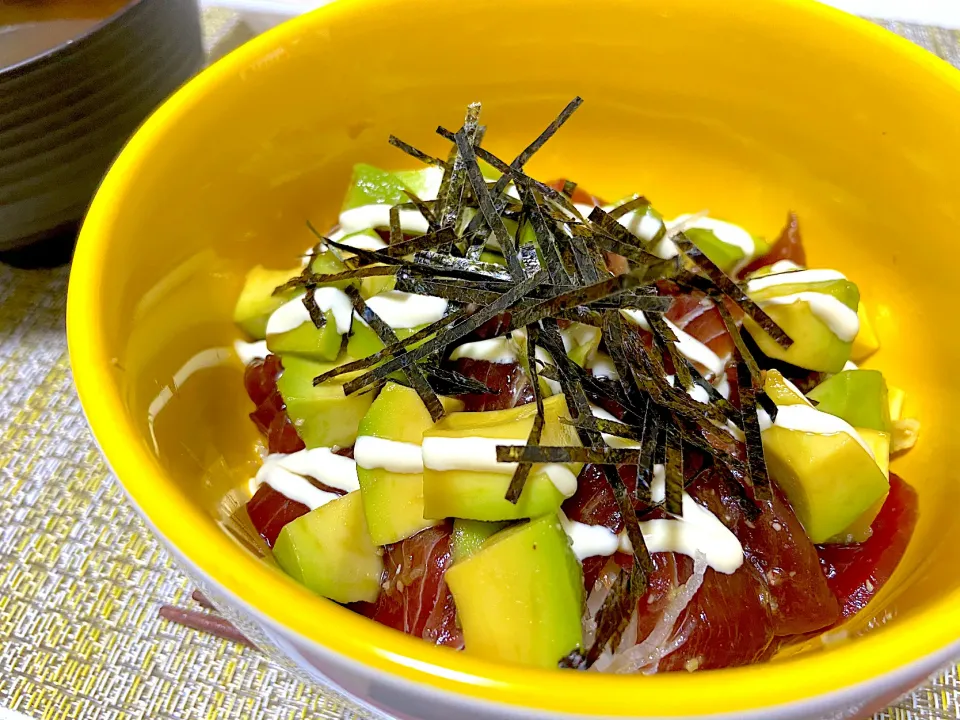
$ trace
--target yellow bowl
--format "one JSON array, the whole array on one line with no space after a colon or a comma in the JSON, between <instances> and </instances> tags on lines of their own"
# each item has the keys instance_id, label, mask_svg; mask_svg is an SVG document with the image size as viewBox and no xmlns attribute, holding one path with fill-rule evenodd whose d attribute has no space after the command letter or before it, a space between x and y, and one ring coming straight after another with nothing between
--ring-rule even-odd
<instances>
[{"instance_id":1,"label":"yellow bowl","mask_svg":"<svg viewBox=\"0 0 960 720\"><path fill-rule=\"evenodd\" d=\"M422 717L519 718L524 709L595 716L810 718L863 715L960 653L960 489L950 415L959 405L960 340L952 330L956 242L960 211L960 74L922 50L870 24L802 0L593 0L462 0L340 0L251 42L192 81L155 114L132 139L101 186L81 234L70 286L68 330L76 382L92 428L114 470L151 525L233 618L256 637L379 707ZM441 649L388 630L307 592L223 531L230 493L254 473L256 433L248 419L240 366L227 349L237 336L230 312L245 269L255 263L291 267L311 241L304 222L334 223L351 164L361 160L398 167L408 163L385 142L391 131L427 150L443 147L433 128L458 125L467 102L482 99L490 149L506 157L518 151L576 93L587 101L566 128L537 155L531 169L541 177L568 176L606 198L642 190L668 214L707 208L764 235L775 234L789 208L799 212L812 264L838 267L858 282L875 315L884 349L871 361L908 393L909 412L924 422L920 444L894 467L920 491L920 522L902 567L867 613L876 626L867 636L815 648L768 664L717 672L640 677L564 674L497 665Z\"/></svg>"}]
</instances>

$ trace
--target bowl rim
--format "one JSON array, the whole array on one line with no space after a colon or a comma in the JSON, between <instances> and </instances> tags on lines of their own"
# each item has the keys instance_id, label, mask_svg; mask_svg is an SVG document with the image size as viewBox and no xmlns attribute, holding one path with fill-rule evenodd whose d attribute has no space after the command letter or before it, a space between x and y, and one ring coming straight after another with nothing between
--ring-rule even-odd
<instances>
[{"instance_id":1,"label":"bowl rim","mask_svg":"<svg viewBox=\"0 0 960 720\"><path fill-rule=\"evenodd\" d=\"M338 0L285 23L243 45L182 87L143 124L115 161L93 201L79 237L68 290L67 331L70 358L81 403L100 448L131 499L159 535L198 570L264 618L331 653L393 678L446 691L462 699L500 703L524 709L596 716L624 717L635 713L636 698L643 698L643 712L652 716L737 713L791 704L846 690L943 653L960 639L960 588L919 612L849 642L774 662L696 674L676 673L637 677L582 673L573 678L553 671L514 666L482 660L433 645L382 626L304 589L279 571L254 558L182 496L128 417L121 394L110 389L115 381L99 318L105 258L111 241L111 229L128 188L137 182L138 168L157 151L167 133L223 81L280 45L329 20L362 11L375 13L379 0ZM837 32L856 38L880 55L911 63L960 99L960 72L924 49L870 22L809 0L753 0L758 12L779 12L817 24L832 24Z\"/></svg>"}]
</instances>

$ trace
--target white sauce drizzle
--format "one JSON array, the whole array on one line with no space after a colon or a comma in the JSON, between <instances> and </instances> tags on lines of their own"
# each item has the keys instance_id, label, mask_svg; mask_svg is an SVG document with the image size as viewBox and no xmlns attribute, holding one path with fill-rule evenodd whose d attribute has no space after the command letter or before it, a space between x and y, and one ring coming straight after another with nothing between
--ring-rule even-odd
<instances>
[{"instance_id":1,"label":"white sauce drizzle","mask_svg":"<svg viewBox=\"0 0 960 720\"><path fill-rule=\"evenodd\" d=\"M588 367L592 372L594 376L617 381L620 377L610 356L604 353L597 351L588 363Z\"/></svg>"},{"instance_id":2,"label":"white sauce drizzle","mask_svg":"<svg viewBox=\"0 0 960 720\"><path fill-rule=\"evenodd\" d=\"M464 344L454 349L450 356L450 360L466 359L481 360L498 364L506 364L518 362L517 346L513 340L505 335L492 338Z\"/></svg>"},{"instance_id":3,"label":"white sauce drizzle","mask_svg":"<svg viewBox=\"0 0 960 720\"><path fill-rule=\"evenodd\" d=\"M350 209L342 212L339 217L340 228L346 234L350 234L376 228L388 228L390 224L390 205L384 204L373 204ZM429 224L419 211L415 209L399 210L399 217L401 230L408 234L419 235L426 234L429 230Z\"/></svg>"},{"instance_id":4,"label":"white sauce drizzle","mask_svg":"<svg viewBox=\"0 0 960 720\"><path fill-rule=\"evenodd\" d=\"M775 270L780 263L790 261L781 261L773 265L774 271L769 274L754 278L747 282L747 292L752 293L780 285L795 284L812 284L846 279L846 276L838 271L829 269L817 269L805 270L795 269L799 267L790 262L793 267L787 270Z\"/></svg>"},{"instance_id":5,"label":"white sauce drizzle","mask_svg":"<svg viewBox=\"0 0 960 720\"><path fill-rule=\"evenodd\" d=\"M381 237L362 233L343 238L340 242L344 245L354 248L363 250L374 251L380 250L384 248L388 245Z\"/></svg>"},{"instance_id":6,"label":"white sauce drizzle","mask_svg":"<svg viewBox=\"0 0 960 720\"><path fill-rule=\"evenodd\" d=\"M570 541L574 553L581 562L588 557L597 556L607 557L614 554L619 548L619 539L618 535L602 525L591 525L568 519L561 510L558 515L561 524Z\"/></svg>"},{"instance_id":7,"label":"white sauce drizzle","mask_svg":"<svg viewBox=\"0 0 960 720\"><path fill-rule=\"evenodd\" d=\"M677 326L669 320L664 318L666 323L674 333L677 339L676 347L679 352L690 360L699 364L715 375L721 375L726 365L726 360L715 353L707 346ZM621 314L647 332L651 332L650 326L643 312L639 310L629 309L621 309Z\"/></svg>"},{"instance_id":8,"label":"white sauce drizzle","mask_svg":"<svg viewBox=\"0 0 960 720\"><path fill-rule=\"evenodd\" d=\"M642 444L630 439L604 433L601 434L605 442L609 447L620 448L639 448ZM591 404L590 407L592 415L597 418L614 421L619 421L616 417L604 409Z\"/></svg>"},{"instance_id":9,"label":"white sauce drizzle","mask_svg":"<svg viewBox=\"0 0 960 720\"><path fill-rule=\"evenodd\" d=\"M758 301L759 306L764 307L775 305L788 305L800 302L806 302L810 309L811 313L828 327L834 335L844 342L852 342L855 338L859 331L859 319L855 310L850 308L838 299L828 294L810 291L806 291L788 295L770 298Z\"/></svg>"},{"instance_id":10,"label":"white sauce drizzle","mask_svg":"<svg viewBox=\"0 0 960 720\"><path fill-rule=\"evenodd\" d=\"M155 450L159 453L159 448L154 430L156 418L174 396L179 389L183 387L190 377L199 371L228 364L232 356L233 350L228 347L216 347L204 350L191 357L174 373L171 384L164 386L155 398L150 403L147 416L149 429Z\"/></svg>"},{"instance_id":11,"label":"white sauce drizzle","mask_svg":"<svg viewBox=\"0 0 960 720\"><path fill-rule=\"evenodd\" d=\"M339 498L337 494L324 491L312 485L306 477L313 477L327 486L348 492L359 490L359 484L355 463L352 459L337 455L329 448L313 448L290 454L272 454L267 456L257 474L250 482L250 489L253 494L260 485L265 483L288 498L301 503L313 510Z\"/></svg>"},{"instance_id":12,"label":"white sauce drizzle","mask_svg":"<svg viewBox=\"0 0 960 720\"><path fill-rule=\"evenodd\" d=\"M713 383L719 394L729 401L731 390L730 384L726 373L721 373Z\"/></svg>"},{"instance_id":13,"label":"white sauce drizzle","mask_svg":"<svg viewBox=\"0 0 960 720\"><path fill-rule=\"evenodd\" d=\"M322 287L314 290L314 297L321 312L332 312L338 334L342 335L348 333L351 327L353 308L350 298L341 290L331 287ZM273 313L268 320L266 331L266 335L275 335L291 331L312 320L303 302L304 293L284 304Z\"/></svg>"},{"instance_id":14,"label":"white sauce drizzle","mask_svg":"<svg viewBox=\"0 0 960 720\"><path fill-rule=\"evenodd\" d=\"M265 340L251 342L247 342L240 340L236 340L234 344L234 350L241 362L245 366L258 359L264 359L269 353Z\"/></svg>"},{"instance_id":15,"label":"white sauce drizzle","mask_svg":"<svg viewBox=\"0 0 960 720\"><path fill-rule=\"evenodd\" d=\"M840 418L818 410L808 404L778 405L776 421L772 423L768 414L762 410L758 413L761 431L765 431L771 427L779 427L789 430L822 435L847 434L859 444L871 457L875 459L873 452L852 426Z\"/></svg>"},{"instance_id":16,"label":"white sauce drizzle","mask_svg":"<svg viewBox=\"0 0 960 720\"><path fill-rule=\"evenodd\" d=\"M446 311L449 302L445 299L431 296L420 295L391 290L377 295L367 300L367 306L374 312L389 326L394 329L407 329L432 323L442 319Z\"/></svg>"},{"instance_id":17,"label":"white sauce drizzle","mask_svg":"<svg viewBox=\"0 0 960 720\"><path fill-rule=\"evenodd\" d=\"M646 210L641 214L636 211L628 213L617 220L619 223L633 234L646 241L651 241L660 231L663 226L663 222L648 211Z\"/></svg>"},{"instance_id":18,"label":"white sauce drizzle","mask_svg":"<svg viewBox=\"0 0 960 720\"><path fill-rule=\"evenodd\" d=\"M416 444L386 439L370 436L358 436L354 448L354 455L358 466L367 469L385 469L391 472L407 474L418 474L423 473L424 465L420 446Z\"/></svg>"},{"instance_id":19,"label":"white sauce drizzle","mask_svg":"<svg viewBox=\"0 0 960 720\"><path fill-rule=\"evenodd\" d=\"M461 470L512 475L517 467L517 463L497 462L496 457L496 446L526 445L528 439L476 437L453 438L449 437L425 437L421 448L424 467L437 471ZM534 473L544 473L564 497L570 497L577 491L577 477L563 464L548 463L535 466Z\"/></svg>"}]
</instances>

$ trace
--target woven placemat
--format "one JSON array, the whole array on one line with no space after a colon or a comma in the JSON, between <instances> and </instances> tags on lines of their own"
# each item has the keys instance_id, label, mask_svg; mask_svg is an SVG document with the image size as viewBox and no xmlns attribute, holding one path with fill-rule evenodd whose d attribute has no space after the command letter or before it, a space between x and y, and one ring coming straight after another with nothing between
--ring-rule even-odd
<instances>
[{"instance_id":1,"label":"woven placemat","mask_svg":"<svg viewBox=\"0 0 960 720\"><path fill-rule=\"evenodd\" d=\"M162 604L190 606L191 587L126 502L92 440L72 386L64 330L68 268L26 270L0 265L0 552L0 720L12 711L47 720L87 718L166 720L264 718L367 719L365 712L319 689L250 648L190 630L158 618ZM954 667L876 718L886 720L960 720L960 679ZM960 33L893 23L891 28L960 65ZM230 15L207 14L208 40L213 51L250 36Z\"/></svg>"}]
</instances>

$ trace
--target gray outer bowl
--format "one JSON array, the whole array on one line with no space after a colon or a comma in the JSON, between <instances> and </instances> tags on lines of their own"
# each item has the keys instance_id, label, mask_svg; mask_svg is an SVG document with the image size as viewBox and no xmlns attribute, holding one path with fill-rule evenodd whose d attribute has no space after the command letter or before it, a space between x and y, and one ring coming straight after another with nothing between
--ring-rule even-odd
<instances>
[{"instance_id":1,"label":"gray outer bowl","mask_svg":"<svg viewBox=\"0 0 960 720\"><path fill-rule=\"evenodd\" d=\"M0 251L20 247L42 239L81 220L101 178L128 137L155 107L203 65L204 58L197 0L137 0L78 39L22 63L0 70Z\"/></svg>"}]
</instances>

